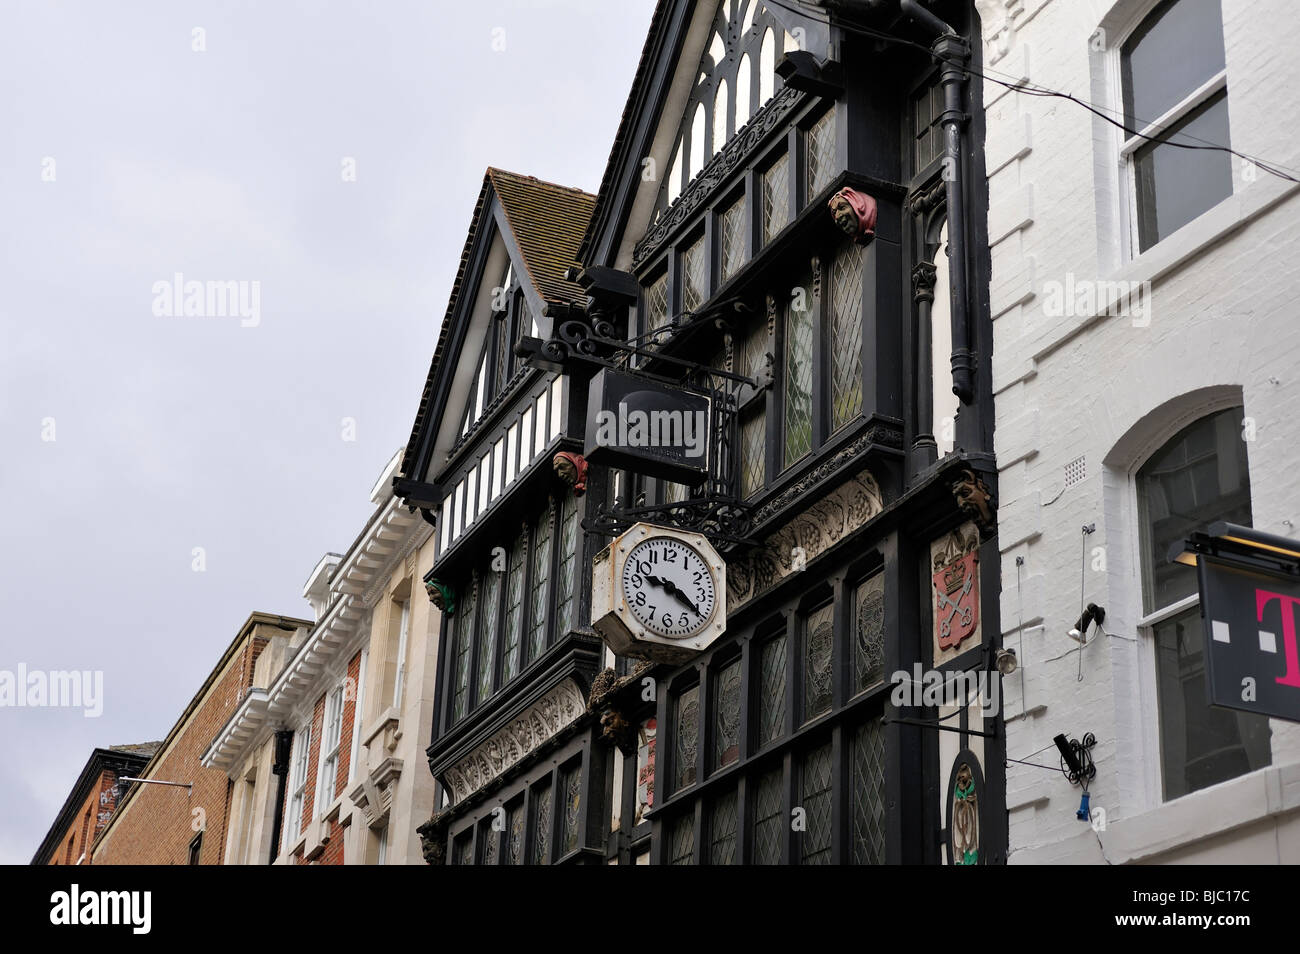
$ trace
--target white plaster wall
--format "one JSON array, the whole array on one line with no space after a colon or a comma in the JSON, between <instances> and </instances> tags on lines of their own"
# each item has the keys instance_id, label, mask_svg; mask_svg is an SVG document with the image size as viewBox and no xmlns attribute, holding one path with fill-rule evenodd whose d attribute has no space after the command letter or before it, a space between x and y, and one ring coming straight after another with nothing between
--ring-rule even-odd
<instances>
[{"instance_id":1,"label":"white plaster wall","mask_svg":"<svg viewBox=\"0 0 1300 954\"><path fill-rule=\"evenodd\" d=\"M1283 861L1300 855L1300 823L1289 790L1300 755L1300 726L1273 721L1272 767L1162 805L1151 648L1137 629L1141 604L1132 470L1184 423L1240 399L1257 432L1248 447L1255 527L1275 533L1300 536L1300 416L1300 315L1292 300L1300 284L1300 187L1260 172L1251 182L1234 159L1234 195L1142 255L1130 256L1121 237L1122 214L1115 131L1075 103L1020 94L986 82L987 140L998 465L1003 639L1019 652L1023 670L1005 680L1008 756L1056 766L1053 735L1097 735L1092 805L1106 810L1105 831L1075 820L1080 793L1058 774L1012 763L1007 766L1011 861ZM976 0L983 24L985 71L1007 80L1024 79L1102 105L1112 93L1113 70L1093 34L1101 26L1110 36L1155 4L1133 0ZM1222 0L1232 147L1290 168L1300 168L1300 102L1294 94L1300 75L1293 53L1300 36L1300 22L1287 0ZM1050 317L1044 313L1046 283L1065 280L1151 281L1149 324L1127 318ZM1079 653L1065 634L1080 610L1082 525L1096 523L1082 584L1085 599L1105 606L1109 636L1098 638ZM1082 455L1087 477L1066 488L1064 466Z\"/></svg>"}]
</instances>

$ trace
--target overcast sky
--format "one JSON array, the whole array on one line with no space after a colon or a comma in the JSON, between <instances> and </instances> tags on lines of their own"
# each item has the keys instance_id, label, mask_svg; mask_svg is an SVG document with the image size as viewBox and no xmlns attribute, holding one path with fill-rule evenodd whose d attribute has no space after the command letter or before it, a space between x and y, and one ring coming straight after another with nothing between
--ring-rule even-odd
<instances>
[{"instance_id":1,"label":"overcast sky","mask_svg":"<svg viewBox=\"0 0 1300 954\"><path fill-rule=\"evenodd\" d=\"M0 708L0 863L28 862L94 747L163 739L251 610L307 616L301 586L323 552L345 550L370 513L369 491L410 427L484 170L490 165L596 191L647 28L653 0L484 0L449 2L20 2L0 1L0 233L5 238L0 270L0 670L90 670L104 673L103 713L87 719L80 710ZM235 281L260 294L239 317L162 317L153 287L180 272L186 281Z\"/></svg>"}]
</instances>

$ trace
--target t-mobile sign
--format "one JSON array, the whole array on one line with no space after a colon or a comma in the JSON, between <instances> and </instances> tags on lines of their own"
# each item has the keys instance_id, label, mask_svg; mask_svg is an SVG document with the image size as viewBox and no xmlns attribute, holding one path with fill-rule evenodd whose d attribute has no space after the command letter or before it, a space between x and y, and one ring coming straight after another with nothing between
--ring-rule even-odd
<instances>
[{"instance_id":1,"label":"t-mobile sign","mask_svg":"<svg viewBox=\"0 0 1300 954\"><path fill-rule=\"evenodd\" d=\"M1300 579L1257 569L1250 569L1202 553L1197 560L1205 640L1206 682L1210 704L1300 722L1300 654L1297 649L1297 619L1300 614Z\"/></svg>"}]
</instances>

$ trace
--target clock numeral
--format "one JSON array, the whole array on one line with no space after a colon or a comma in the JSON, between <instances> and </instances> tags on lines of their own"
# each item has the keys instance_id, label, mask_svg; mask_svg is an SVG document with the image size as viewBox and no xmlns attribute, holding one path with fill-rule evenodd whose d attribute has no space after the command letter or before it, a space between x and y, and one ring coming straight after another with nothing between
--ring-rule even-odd
<instances>
[{"instance_id":1,"label":"clock numeral","mask_svg":"<svg viewBox=\"0 0 1300 954\"><path fill-rule=\"evenodd\" d=\"M677 551L670 549L665 551L665 556L666 562L671 563L676 563Z\"/></svg>"},{"instance_id":2,"label":"clock numeral","mask_svg":"<svg viewBox=\"0 0 1300 954\"><path fill-rule=\"evenodd\" d=\"M689 624L689 620L687 615L684 611L680 616L679 625L682 627L687 627Z\"/></svg>"},{"instance_id":3,"label":"clock numeral","mask_svg":"<svg viewBox=\"0 0 1300 954\"><path fill-rule=\"evenodd\" d=\"M628 581L633 588L639 589L643 584L643 578L638 574L633 574Z\"/></svg>"},{"instance_id":4,"label":"clock numeral","mask_svg":"<svg viewBox=\"0 0 1300 954\"><path fill-rule=\"evenodd\" d=\"M636 594L634 601L638 606L646 606L646 595L644 591L641 591Z\"/></svg>"},{"instance_id":5,"label":"clock numeral","mask_svg":"<svg viewBox=\"0 0 1300 954\"><path fill-rule=\"evenodd\" d=\"M667 612L662 617L662 622L665 628L671 628L672 624L672 620L671 616Z\"/></svg>"}]
</instances>

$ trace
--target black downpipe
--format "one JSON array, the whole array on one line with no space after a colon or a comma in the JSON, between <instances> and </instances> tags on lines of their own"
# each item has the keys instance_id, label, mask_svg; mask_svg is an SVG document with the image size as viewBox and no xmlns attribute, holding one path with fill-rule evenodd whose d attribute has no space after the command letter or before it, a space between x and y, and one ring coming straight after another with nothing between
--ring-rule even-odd
<instances>
[{"instance_id":1,"label":"black downpipe","mask_svg":"<svg viewBox=\"0 0 1300 954\"><path fill-rule=\"evenodd\" d=\"M968 118L963 108L966 77L965 65L970 57L970 45L953 28L915 0L900 0L900 9L936 37L930 50L941 63L940 80L944 90L944 110L940 121L944 129L945 167L943 175L945 182L950 254L949 263L952 341L951 362L954 392L964 404L971 404L974 397L974 359L970 345L968 314L967 236L964 201L964 167L962 159L962 128Z\"/></svg>"},{"instance_id":2,"label":"black downpipe","mask_svg":"<svg viewBox=\"0 0 1300 954\"><path fill-rule=\"evenodd\" d=\"M276 731L272 773L278 777L273 822L271 851L267 864L274 864L280 852L280 842L284 812L284 805L287 783L287 778L293 735L291 730Z\"/></svg>"}]
</instances>

